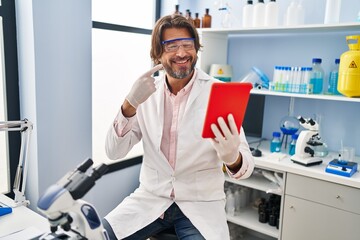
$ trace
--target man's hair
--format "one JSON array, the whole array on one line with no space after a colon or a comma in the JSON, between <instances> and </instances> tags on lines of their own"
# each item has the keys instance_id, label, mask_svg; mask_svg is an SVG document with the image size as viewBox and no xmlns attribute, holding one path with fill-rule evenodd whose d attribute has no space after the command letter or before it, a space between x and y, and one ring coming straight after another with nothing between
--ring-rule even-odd
<instances>
[{"instance_id":1,"label":"man's hair","mask_svg":"<svg viewBox=\"0 0 360 240\"><path fill-rule=\"evenodd\" d=\"M184 17L180 15L168 15L159 19L156 23L152 33L152 37L150 55L155 64L160 64L159 58L160 59L164 51L161 42L163 41L162 36L165 29L174 28L180 29L184 28L188 30L193 39L194 37L195 49L197 53L201 46L200 43L198 33L193 23Z\"/></svg>"}]
</instances>

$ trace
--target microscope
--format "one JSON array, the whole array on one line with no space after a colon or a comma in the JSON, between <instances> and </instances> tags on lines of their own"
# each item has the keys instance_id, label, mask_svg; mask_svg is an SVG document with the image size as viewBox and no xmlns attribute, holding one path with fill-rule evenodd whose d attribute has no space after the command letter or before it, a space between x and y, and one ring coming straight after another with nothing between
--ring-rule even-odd
<instances>
[{"instance_id":1,"label":"microscope","mask_svg":"<svg viewBox=\"0 0 360 240\"><path fill-rule=\"evenodd\" d=\"M310 118L306 119L299 115L298 119L300 123L306 130L301 131L297 140L295 148L295 154L291 156L291 160L295 163L300 164L304 166L310 166L320 164L322 163L322 159L320 159L316 153L317 148L325 148L324 143L320 141L321 138L319 134L319 124L314 120Z\"/></svg>"},{"instance_id":2,"label":"microscope","mask_svg":"<svg viewBox=\"0 0 360 240\"><path fill-rule=\"evenodd\" d=\"M94 162L90 159L87 159L73 171L69 173L54 185L50 186L40 198L37 205L39 210L47 217L50 224L51 233L45 234L38 239L43 240L53 239L90 240L109 240L109 236L103 226L99 216L94 207L88 203L80 199L95 185L95 181L101 177L107 170L107 165L102 164L96 168L90 168ZM58 231L58 227L63 229Z\"/></svg>"}]
</instances>

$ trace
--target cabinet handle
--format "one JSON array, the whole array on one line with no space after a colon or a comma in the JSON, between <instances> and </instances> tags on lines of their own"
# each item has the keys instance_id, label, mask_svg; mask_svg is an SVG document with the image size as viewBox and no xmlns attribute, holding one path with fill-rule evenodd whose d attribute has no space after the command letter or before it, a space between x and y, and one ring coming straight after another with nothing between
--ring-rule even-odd
<instances>
[{"instance_id":1,"label":"cabinet handle","mask_svg":"<svg viewBox=\"0 0 360 240\"><path fill-rule=\"evenodd\" d=\"M293 209L294 209L294 205L293 207L292 205L288 208Z\"/></svg>"},{"instance_id":2,"label":"cabinet handle","mask_svg":"<svg viewBox=\"0 0 360 240\"><path fill-rule=\"evenodd\" d=\"M336 199L340 199L342 197L340 195L336 195Z\"/></svg>"}]
</instances>

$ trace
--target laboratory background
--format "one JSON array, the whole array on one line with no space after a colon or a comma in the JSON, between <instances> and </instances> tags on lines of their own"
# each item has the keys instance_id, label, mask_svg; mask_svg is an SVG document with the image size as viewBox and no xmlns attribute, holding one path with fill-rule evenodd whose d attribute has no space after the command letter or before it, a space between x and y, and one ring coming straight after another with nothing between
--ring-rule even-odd
<instances>
[{"instance_id":1,"label":"laboratory background","mask_svg":"<svg viewBox=\"0 0 360 240\"><path fill-rule=\"evenodd\" d=\"M15 0L13 25L16 62L5 58L9 39L2 40L2 64L16 63L15 94L9 92L8 75L2 70L0 121L28 119L32 124L26 159L26 198L30 203L29 208L37 213L37 201L45 190L86 159L91 158L96 166L104 163L109 165L109 170L83 198L94 205L100 216L104 216L137 187L142 155L142 143L138 144L125 159L110 162L105 153L105 139L108 128L135 79L152 66L149 54L152 28L157 18L179 11L182 15L200 19L199 32L203 48L199 53L198 66L211 75L225 81L237 82L246 81L254 84L243 125L251 148L261 150L262 157L255 156L256 170L253 175L261 180L242 185L228 179L225 183L228 199L246 195L247 206L235 204L234 209L227 209L230 230L233 239L341 239L360 239L360 230L352 227L360 221L360 177L357 169L360 153L360 128L358 124L360 117L360 65L354 66L346 84L340 80L341 70L348 73L348 66L340 68L344 55L360 62L359 44L355 47L360 38L360 2L356 0L252 0L197 0L135 0L127 1L105 0L51 0ZM14 137L15 149L1 130L0 149L0 162L0 188L3 193L12 187L19 156L20 135ZM266 217L263 212L245 211L258 198L277 205L272 215ZM305 146L316 133L315 146L308 146L313 153L311 158L304 152L289 153L291 147L301 140ZM320 68L321 82L311 82L310 71ZM273 139L280 142L278 149L272 148ZM348 158L342 163L339 154L347 154ZM2 22L7 23L7 13L2 13ZM6 8L9 1L3 0L0 8ZM9 25L2 24L3 32L8 31ZM353 44L356 50L350 51L348 43ZM343 83L342 89L338 90L339 83ZM336 164L327 164L334 159ZM316 233L307 234L316 228ZM321 163L319 159L328 159ZM18 109L18 114L11 112Z\"/></svg>"}]
</instances>

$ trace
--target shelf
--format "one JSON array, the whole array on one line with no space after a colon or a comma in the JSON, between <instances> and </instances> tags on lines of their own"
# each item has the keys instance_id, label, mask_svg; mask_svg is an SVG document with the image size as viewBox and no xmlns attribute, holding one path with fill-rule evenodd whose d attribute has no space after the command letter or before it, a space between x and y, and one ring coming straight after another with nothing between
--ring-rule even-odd
<instances>
[{"instance_id":1,"label":"shelf","mask_svg":"<svg viewBox=\"0 0 360 240\"><path fill-rule=\"evenodd\" d=\"M252 89L251 94L263 95L274 96L290 97L301 98L313 99L324 100L340 101L349 102L360 102L360 98L353 98L342 96L331 95L315 94L303 94L293 93L279 92L266 90Z\"/></svg>"},{"instance_id":2,"label":"shelf","mask_svg":"<svg viewBox=\"0 0 360 240\"><path fill-rule=\"evenodd\" d=\"M355 31L359 32L360 23L356 22L352 22L350 23L328 24L310 24L294 26L281 26L274 28L268 27L270 28L255 27L251 28L231 29L232 28L227 29L223 28L224 29L217 29L213 28L205 29L199 29L199 33L210 34L232 35L243 34L289 34L294 33L292 34L307 33L335 33L344 32Z\"/></svg>"},{"instance_id":3,"label":"shelf","mask_svg":"<svg viewBox=\"0 0 360 240\"><path fill-rule=\"evenodd\" d=\"M270 189L278 189L279 187L278 185L268 180L263 176L260 174L256 172L254 172L251 176L250 178L240 180L231 178L229 176L225 175L225 180L228 182L247 187L265 192L269 190ZM279 195L281 194L273 193Z\"/></svg>"},{"instance_id":4,"label":"shelf","mask_svg":"<svg viewBox=\"0 0 360 240\"><path fill-rule=\"evenodd\" d=\"M239 212L238 215L233 216L229 215L227 215L227 220L235 224L240 225L246 228L248 228L261 233L272 237L277 238L279 237L279 230L275 227L271 226L267 223L262 223L258 221L258 215L257 210L249 206L249 207L240 210L240 214Z\"/></svg>"}]
</instances>

